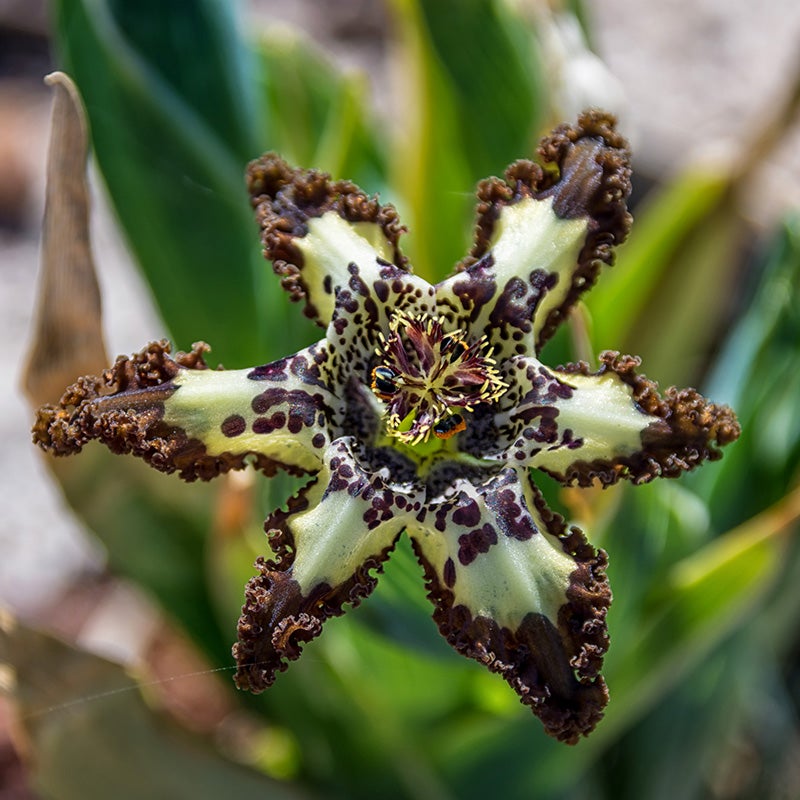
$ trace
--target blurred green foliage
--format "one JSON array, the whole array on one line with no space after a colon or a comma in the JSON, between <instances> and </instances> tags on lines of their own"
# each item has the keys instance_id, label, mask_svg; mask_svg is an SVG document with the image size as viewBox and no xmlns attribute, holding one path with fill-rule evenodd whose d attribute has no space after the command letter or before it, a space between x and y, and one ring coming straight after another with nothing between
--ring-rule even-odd
<instances>
[{"instance_id":1,"label":"blurred green foliage","mask_svg":"<svg viewBox=\"0 0 800 800\"><path fill-rule=\"evenodd\" d=\"M133 748L123 736L103 735L101 759L94 755L98 733L110 724L104 703L88 704L65 738L82 769L50 775L53 759L38 761L38 782L47 797L74 797L70 775L80 775L82 797L117 796L121 776L111 765L124 756L132 775L149 773L154 796L176 796L151 768L174 759L188 796L209 796L204 786L216 769L230 796L258 785L264 797L282 797L291 786L315 797L482 798L766 797L785 779L792 739L797 740L798 603L792 588L800 578L800 557L790 533L797 527L800 448L800 223L794 218L759 248L741 248L750 233L731 198L737 175L700 164L655 189L639 207L632 240L587 300L585 346L637 351L650 375L678 384L688 380L739 411L744 433L722 461L684 479L629 490L547 492L588 529L590 541L609 550L615 602L610 615L612 642L606 672L612 696L606 718L590 738L571 749L549 739L504 683L451 652L436 632L411 548L399 546L370 601L337 621L264 696L235 695L268 729L280 732L292 757L257 762L289 781L278 784L253 770L235 769L209 745L201 770L187 765L174 740L142 704L118 709L112 725L140 736ZM391 4L398 58L406 77L402 132L384 131L372 116L363 81L340 73L308 39L285 33L246 38L228 3L126 3L121 0L58 0L54 4L60 59L84 95L96 158L126 237L178 347L205 338L228 368L270 361L308 344L318 334L286 300L262 258L242 183L244 163L270 148L303 165L329 170L395 202L410 230L407 248L419 273L442 278L468 246L473 184L516 158L529 156L554 106L543 82L538 30L504 0L396 0ZM259 526L266 512L292 492L285 477L260 490L241 529L223 530L211 521L228 487L182 487L170 479L89 453L61 477L69 500L107 546L111 568L147 590L215 667L227 666L243 584L255 555L267 547ZM755 754L754 766L731 789L728 774L742 749ZM551 362L573 359L573 332L548 345ZM47 743L46 718L38 721L34 742ZM76 692L97 693L91 677Z\"/></svg>"}]
</instances>

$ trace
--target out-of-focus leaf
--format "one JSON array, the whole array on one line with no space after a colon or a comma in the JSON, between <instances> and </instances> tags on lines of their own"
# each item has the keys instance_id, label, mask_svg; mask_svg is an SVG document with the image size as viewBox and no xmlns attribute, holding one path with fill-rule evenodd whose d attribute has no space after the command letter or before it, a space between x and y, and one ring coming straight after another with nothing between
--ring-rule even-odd
<instances>
[{"instance_id":1,"label":"out-of-focus leaf","mask_svg":"<svg viewBox=\"0 0 800 800\"><path fill-rule=\"evenodd\" d=\"M530 156L545 117L543 75L536 41L527 19L513 11L511 4L494 0L419 0L422 22L429 35L432 53L453 90L458 119L457 131L472 176L476 179L501 172L511 160Z\"/></svg>"},{"instance_id":2,"label":"out-of-focus leaf","mask_svg":"<svg viewBox=\"0 0 800 800\"><path fill-rule=\"evenodd\" d=\"M190 6L169 8L157 0L138 0L134 4L120 0L108 0L108 6L115 23L131 50L145 56L149 68L192 109L232 154L243 160L249 158L263 144L261 140L265 133L261 125L268 121L264 116L252 77L254 61L239 32L236 16L236 3L224 3L217 0L197 0Z\"/></svg>"},{"instance_id":3,"label":"out-of-focus leaf","mask_svg":"<svg viewBox=\"0 0 800 800\"><path fill-rule=\"evenodd\" d=\"M399 191L402 217L409 226L408 242L415 270L427 279L440 280L465 253L469 242L471 208L475 181L502 170L510 161L530 155L543 114L536 44L525 20L511 11L507 4L492 2L439 2L424 0L394 0L400 69L405 79L401 122L393 133L397 141L392 166L392 185Z\"/></svg>"},{"instance_id":4,"label":"out-of-focus leaf","mask_svg":"<svg viewBox=\"0 0 800 800\"><path fill-rule=\"evenodd\" d=\"M736 409L742 426L742 436L714 471L700 472L692 482L710 497L718 529L730 525L778 500L800 480L800 415L798 408L800 389L800 217L794 216L786 224L767 252L764 269L754 290L747 292L753 299L746 313L727 338L710 381L710 393Z\"/></svg>"},{"instance_id":5,"label":"out-of-focus leaf","mask_svg":"<svg viewBox=\"0 0 800 800\"><path fill-rule=\"evenodd\" d=\"M86 176L86 163L89 145L87 129L80 98L72 81L63 73L54 73L45 79L54 89L51 138L47 166L47 195L43 226L37 314L23 380L26 392L33 405L56 400L67 384L77 376L104 368L107 361L101 322L101 298L93 263L89 234L89 193Z\"/></svg>"},{"instance_id":6,"label":"out-of-focus leaf","mask_svg":"<svg viewBox=\"0 0 800 800\"><path fill-rule=\"evenodd\" d=\"M593 35L592 26L586 11L585 3L581 0L566 0L563 4L564 10L572 14L578 22L589 46L595 49L593 45Z\"/></svg>"},{"instance_id":7,"label":"out-of-focus leaf","mask_svg":"<svg viewBox=\"0 0 800 800\"><path fill-rule=\"evenodd\" d=\"M264 117L245 78L247 51L233 36L232 6L208 0L200 3L159 5L155 16L146 5L80 0L54 4L62 59L81 90L90 120L94 150L120 221L175 339L183 346L202 338L212 342L215 357L230 367L246 366L280 357L295 348L301 326L300 315L288 312L288 300L278 291L259 252L257 232L245 194L242 175L246 161L268 147L268 136L255 126Z\"/></svg>"},{"instance_id":8,"label":"out-of-focus leaf","mask_svg":"<svg viewBox=\"0 0 800 800\"><path fill-rule=\"evenodd\" d=\"M434 632L432 620L433 607L423 589L421 568L410 546L408 538L404 536L400 540L392 554L390 562L374 593L357 613L360 624L379 636L389 638L396 643L417 651L428 657L450 657L453 652L441 636Z\"/></svg>"},{"instance_id":9,"label":"out-of-focus leaf","mask_svg":"<svg viewBox=\"0 0 800 800\"><path fill-rule=\"evenodd\" d=\"M610 655L607 676L616 697L599 738L613 734L615 727L624 724L629 714L641 713L652 697L677 680L688 664L697 661L727 635L733 626L741 623L746 612L771 583L781 565L786 546L786 536L800 517L800 489L775 506L730 532L712 541L698 552L675 564L664 582L652 587L650 612L644 619L637 637L631 640L631 648L625 652L618 648Z\"/></svg>"},{"instance_id":10,"label":"out-of-focus leaf","mask_svg":"<svg viewBox=\"0 0 800 800\"><path fill-rule=\"evenodd\" d=\"M638 320L630 338L631 348L647 354L645 366L649 377L675 385L697 385L707 367L709 353L734 300L736 282L743 269L742 254L747 248L747 225L734 211L723 204L704 219L701 227L688 234L676 253L674 259L655 292L657 299L649 307L648 314Z\"/></svg>"},{"instance_id":11,"label":"out-of-focus leaf","mask_svg":"<svg viewBox=\"0 0 800 800\"><path fill-rule=\"evenodd\" d=\"M180 728L172 720L148 708L135 683L120 666L73 648L52 637L20 626L13 630L0 630L0 661L14 669L14 697L22 729L34 747L35 757L31 765L34 786L44 799L65 800L114 797L123 800L139 800L144 797L186 799L252 796L267 798L299 798L308 796L297 788L279 782L223 758L209 739Z\"/></svg>"},{"instance_id":12,"label":"out-of-focus leaf","mask_svg":"<svg viewBox=\"0 0 800 800\"><path fill-rule=\"evenodd\" d=\"M689 168L639 206L629 241L620 249L615 266L603 274L590 295L588 305L592 315L594 341L597 349L636 349L631 340L633 331L648 313L656 291L666 272L675 261L676 254L692 231L696 230L718 205L730 183L730 170L723 165L704 165Z\"/></svg>"},{"instance_id":13,"label":"out-of-focus leaf","mask_svg":"<svg viewBox=\"0 0 800 800\"><path fill-rule=\"evenodd\" d=\"M184 484L177 477L158 474L138 459L120 459L99 446L88 445L77 464L51 458L51 466L69 503L105 546L109 565L115 574L129 578L151 595L170 618L177 621L215 666L229 664L237 614L229 613L228 619L220 619L206 580L207 568L205 550L213 512L212 504L215 493L209 486Z\"/></svg>"},{"instance_id":14,"label":"out-of-focus leaf","mask_svg":"<svg viewBox=\"0 0 800 800\"><path fill-rule=\"evenodd\" d=\"M367 632L365 628L351 620L340 626L339 636L322 644L331 668L332 688L351 709L348 724L370 732L378 761L371 765L372 777L368 783L362 775L350 776L350 783L361 787L360 797L373 797L375 784L383 785L387 796L434 800L455 800L455 795L437 773L430 759L431 749L436 746L436 739L428 736L430 723L442 714L455 711L468 686L460 663L452 670L447 662L434 662L407 651L404 646Z\"/></svg>"},{"instance_id":15,"label":"out-of-focus leaf","mask_svg":"<svg viewBox=\"0 0 800 800\"><path fill-rule=\"evenodd\" d=\"M398 68L404 76L404 90L408 94L400 99L403 110L402 121L392 133L394 137L393 161L390 165L391 183L397 192L401 216L410 231L404 242L416 273L431 282L444 277L465 254L469 237L469 209L475 203L472 195L473 185L463 143L454 88L436 57L428 33L421 23L422 11L418 0L393 0L398 46Z\"/></svg>"},{"instance_id":16,"label":"out-of-focus leaf","mask_svg":"<svg viewBox=\"0 0 800 800\"><path fill-rule=\"evenodd\" d=\"M352 180L369 192L383 190L385 182L385 156L383 144L370 119L365 106L366 82L364 76L343 74L303 35L282 27L277 31L268 31L257 43L257 53L261 60L260 80L272 122L270 146L294 164L327 171L334 177Z\"/></svg>"}]
</instances>

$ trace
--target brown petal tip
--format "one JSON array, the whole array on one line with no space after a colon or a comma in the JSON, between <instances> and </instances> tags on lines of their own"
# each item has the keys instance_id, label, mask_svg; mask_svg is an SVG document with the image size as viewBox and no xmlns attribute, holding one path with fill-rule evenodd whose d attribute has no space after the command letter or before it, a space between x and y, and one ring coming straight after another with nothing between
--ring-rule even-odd
<instances>
[{"instance_id":1,"label":"brown petal tip","mask_svg":"<svg viewBox=\"0 0 800 800\"><path fill-rule=\"evenodd\" d=\"M328 173L291 167L275 153L267 153L249 164L246 173L247 187L262 235L265 258L272 261L276 273L282 276L281 284L295 302L306 297L305 314L313 319L319 318L317 311L307 299L308 292L302 276L303 256L294 241L307 235L307 221L333 210L350 223L375 223L380 227L393 252L393 263L405 269L407 261L400 251L398 243L401 235L405 230L393 205L381 205L376 197L370 197L349 180L333 181Z\"/></svg>"},{"instance_id":2,"label":"brown petal tip","mask_svg":"<svg viewBox=\"0 0 800 800\"><path fill-rule=\"evenodd\" d=\"M604 351L600 356L601 367L597 373L593 373L585 362L569 365L564 370L584 374L600 374L611 370L631 387L633 399L644 413L657 418L643 431L641 451L611 461L575 462L564 479L588 487L596 478L604 485L610 485L625 477L636 484L646 483L658 477L673 478L700 465L704 460L714 461L722 457L721 447L731 443L739 437L741 429L735 414L729 406L711 403L693 388L679 389L670 386L661 396L657 384L636 372L641 360L637 357L620 354L614 351Z\"/></svg>"},{"instance_id":3,"label":"brown petal tip","mask_svg":"<svg viewBox=\"0 0 800 800\"><path fill-rule=\"evenodd\" d=\"M202 442L189 438L183 430L163 423L164 405L176 389L173 380L181 369L207 370L203 355L211 348L203 342L198 343L187 353L180 352L171 357L169 343L163 340L152 344L130 357L120 356L112 367L98 376L84 376L67 389L57 405L45 405L39 409L32 431L34 443L53 455L62 456L78 453L92 439L100 441L116 454L130 453L142 458L151 466L166 473L177 472L186 481L208 480L224 472L245 467L245 455L228 453L214 456L208 454ZM273 475L278 467L265 458L257 456L255 466Z\"/></svg>"}]
</instances>

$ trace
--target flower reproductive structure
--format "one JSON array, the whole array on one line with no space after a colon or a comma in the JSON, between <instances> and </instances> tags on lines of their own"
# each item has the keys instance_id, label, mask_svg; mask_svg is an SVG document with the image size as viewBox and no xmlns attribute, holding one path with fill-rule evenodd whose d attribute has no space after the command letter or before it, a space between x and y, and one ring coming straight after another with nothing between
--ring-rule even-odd
<instances>
[{"instance_id":1,"label":"flower reproductive structure","mask_svg":"<svg viewBox=\"0 0 800 800\"><path fill-rule=\"evenodd\" d=\"M394 208L320 172L293 168L271 153L248 165L248 185L267 256L292 298L305 302L305 313L326 330L320 342L274 363L237 370L208 370L204 361L205 343L172 356L167 342L155 343L96 377L84 377L66 391L59 404L39 409L33 440L55 455L75 454L92 438L191 481L250 466L270 476L280 469L314 477L264 524L273 555L257 560L258 574L248 583L234 651L238 687L260 693L320 631L325 620L366 597L402 532L409 536L422 568L439 630L455 649L501 675L556 738L572 744L596 727L609 697L600 669L609 643L605 617L612 597L605 572L607 555L547 507L534 479L540 469L564 485L612 484L623 478L639 484L657 477L671 477L721 455L719 447L736 439L740 430L731 409L709 403L693 389L659 391L637 371L639 359L604 351L595 370L584 362L550 368L539 361L539 352L627 235L631 220L625 204L630 191L629 152L611 117L595 110L557 128L539 144L539 161L516 161L504 176L479 183L476 231L472 249L450 277L433 286L413 274L398 244L403 230Z\"/></svg>"}]
</instances>

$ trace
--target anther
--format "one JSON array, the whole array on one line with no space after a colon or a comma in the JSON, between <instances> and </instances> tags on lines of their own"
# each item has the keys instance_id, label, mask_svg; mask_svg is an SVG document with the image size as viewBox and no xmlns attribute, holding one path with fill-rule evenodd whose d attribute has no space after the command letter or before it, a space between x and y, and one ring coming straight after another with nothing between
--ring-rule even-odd
<instances>
[{"instance_id":1,"label":"anther","mask_svg":"<svg viewBox=\"0 0 800 800\"><path fill-rule=\"evenodd\" d=\"M434 434L437 438L445 440L450 438L459 432L466 429L466 423L463 417L459 413L455 413L450 416L443 419L434 425L433 430Z\"/></svg>"},{"instance_id":2,"label":"anther","mask_svg":"<svg viewBox=\"0 0 800 800\"><path fill-rule=\"evenodd\" d=\"M378 366L373 369L372 374L371 388L375 393L378 398L385 401L390 400L397 391L397 387L394 382L398 375L390 368L383 366Z\"/></svg>"}]
</instances>

